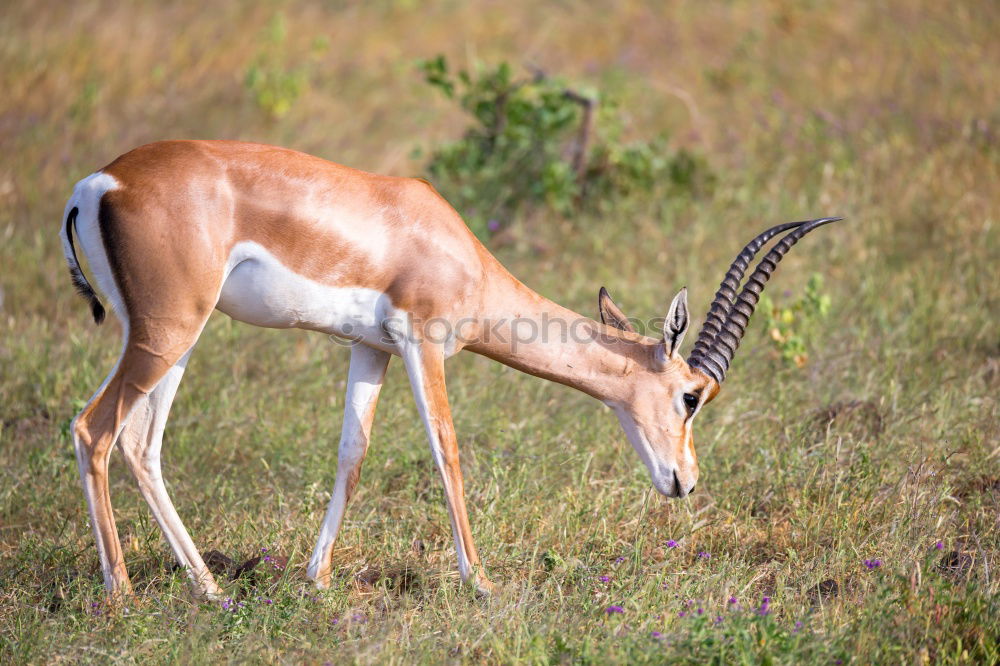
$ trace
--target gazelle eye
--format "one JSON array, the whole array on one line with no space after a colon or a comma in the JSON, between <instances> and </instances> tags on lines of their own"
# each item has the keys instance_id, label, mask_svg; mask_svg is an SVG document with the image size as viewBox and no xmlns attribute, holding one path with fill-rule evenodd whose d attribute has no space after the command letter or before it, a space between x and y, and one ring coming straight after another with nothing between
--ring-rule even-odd
<instances>
[{"instance_id":1,"label":"gazelle eye","mask_svg":"<svg viewBox=\"0 0 1000 666\"><path fill-rule=\"evenodd\" d=\"M698 396L689 393L685 393L683 397L684 403L688 410L689 414L694 412L699 402Z\"/></svg>"}]
</instances>

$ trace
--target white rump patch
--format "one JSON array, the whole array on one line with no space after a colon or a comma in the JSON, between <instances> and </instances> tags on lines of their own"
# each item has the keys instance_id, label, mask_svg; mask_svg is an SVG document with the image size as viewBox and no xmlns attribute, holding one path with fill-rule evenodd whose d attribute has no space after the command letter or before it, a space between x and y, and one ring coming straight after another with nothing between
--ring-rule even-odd
<instances>
[{"instance_id":1,"label":"white rump patch","mask_svg":"<svg viewBox=\"0 0 1000 666\"><path fill-rule=\"evenodd\" d=\"M65 208L60 227L60 236L66 257L70 256L69 241L65 222L70 210L75 207L79 210L75 223L77 255L86 258L91 283L105 298L120 321L123 330L122 351L112 370L87 402L88 406L104 389L118 370L129 335L129 323L125 304L112 273L100 230L98 216L100 202L105 193L119 188L120 184L115 178L102 172L96 172L78 182Z\"/></svg>"},{"instance_id":2,"label":"white rump patch","mask_svg":"<svg viewBox=\"0 0 1000 666\"><path fill-rule=\"evenodd\" d=\"M99 226L98 215L100 202L105 193L119 188L120 184L113 176L100 172L96 172L78 182L65 208L60 227L60 235L67 257L69 253L69 240L66 234L65 222L70 210L75 207L79 210L75 225L77 239L78 257L81 253L87 260L92 283L109 302L125 328L127 338L128 325L125 306L111 270Z\"/></svg>"}]
</instances>

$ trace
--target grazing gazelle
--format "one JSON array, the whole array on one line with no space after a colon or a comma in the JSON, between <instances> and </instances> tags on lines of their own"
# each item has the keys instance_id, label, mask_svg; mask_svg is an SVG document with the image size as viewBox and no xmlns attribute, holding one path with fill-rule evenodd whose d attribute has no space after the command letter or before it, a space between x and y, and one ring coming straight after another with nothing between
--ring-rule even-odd
<instances>
[{"instance_id":1,"label":"grazing gazelle","mask_svg":"<svg viewBox=\"0 0 1000 666\"><path fill-rule=\"evenodd\" d=\"M444 360L465 348L536 376L577 388L610 406L649 471L656 490L669 497L684 497L694 489L698 474L691 422L700 408L716 396L765 282L787 250L805 234L837 217L780 225L759 234L736 258L716 295L690 357L685 361L678 352L689 323L686 290L679 291L667 312L662 339L639 335L602 287L599 298L600 324L543 298L513 277L471 233L455 210L424 180L371 175L284 148L228 141L170 141L138 147L78 183L66 207L61 239L74 284L90 303L95 321L101 323L105 311L79 266L74 247L74 231L96 282L122 323L124 348L113 370L73 422L71 432L106 587L113 596L131 591L110 502L107 472L110 452L116 441L180 565L188 571L197 594L210 597L220 591L173 506L161 476L160 451L167 416L188 359L213 309L257 326L315 330L353 339L336 482L307 573L320 588L330 585L332 546L365 457L378 395L392 354L402 357L445 489L461 577L485 594L492 589L476 550L465 505L457 442L446 392ZM738 296L736 291L750 261L769 239L788 231L759 264Z\"/></svg>"}]
</instances>

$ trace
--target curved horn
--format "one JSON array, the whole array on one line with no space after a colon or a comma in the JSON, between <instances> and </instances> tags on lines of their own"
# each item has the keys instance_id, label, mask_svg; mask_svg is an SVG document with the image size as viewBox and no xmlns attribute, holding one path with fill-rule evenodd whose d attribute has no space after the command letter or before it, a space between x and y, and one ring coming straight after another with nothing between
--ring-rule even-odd
<instances>
[{"instance_id":1,"label":"curved horn","mask_svg":"<svg viewBox=\"0 0 1000 666\"><path fill-rule=\"evenodd\" d=\"M706 354L712 345L732 307L737 296L737 291L746 269L759 250L774 236L789 229L799 227L809 221L801 221L777 225L763 232L750 241L736 257L720 285L706 315L706 319L700 331L688 360L689 365L696 365L702 356Z\"/></svg>"},{"instance_id":2,"label":"curved horn","mask_svg":"<svg viewBox=\"0 0 1000 666\"><path fill-rule=\"evenodd\" d=\"M819 219L803 223L783 237L758 263L729 312L725 320L707 352L697 358L689 360L689 364L702 370L721 384L729 367L766 283L787 251L805 235L819 227L843 219L836 217Z\"/></svg>"}]
</instances>

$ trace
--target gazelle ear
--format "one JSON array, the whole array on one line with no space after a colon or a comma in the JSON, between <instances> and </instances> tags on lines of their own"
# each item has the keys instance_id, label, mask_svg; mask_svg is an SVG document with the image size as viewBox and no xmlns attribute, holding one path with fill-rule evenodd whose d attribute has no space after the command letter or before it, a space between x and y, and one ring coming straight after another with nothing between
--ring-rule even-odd
<instances>
[{"instance_id":1,"label":"gazelle ear","mask_svg":"<svg viewBox=\"0 0 1000 666\"><path fill-rule=\"evenodd\" d=\"M670 358L677 354L689 326L689 316L687 298L687 290L684 286L674 298L664 321L664 333L663 348L664 358Z\"/></svg>"},{"instance_id":2,"label":"gazelle ear","mask_svg":"<svg viewBox=\"0 0 1000 666\"><path fill-rule=\"evenodd\" d=\"M600 316L602 323L617 328L621 330L636 333L635 329L629 321L627 317L624 313L612 300L606 289L602 286L599 293L598 306Z\"/></svg>"}]
</instances>

